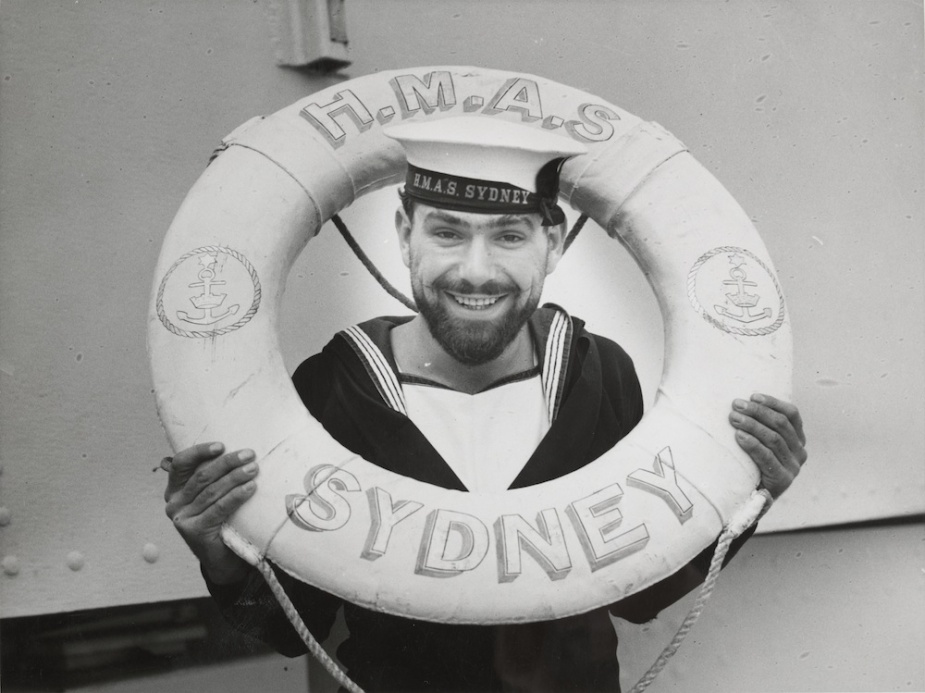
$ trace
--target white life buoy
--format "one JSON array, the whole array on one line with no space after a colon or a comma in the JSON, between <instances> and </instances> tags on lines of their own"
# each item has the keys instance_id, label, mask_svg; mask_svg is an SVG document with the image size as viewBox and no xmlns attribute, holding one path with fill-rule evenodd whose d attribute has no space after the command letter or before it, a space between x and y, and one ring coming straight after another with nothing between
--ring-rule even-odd
<instances>
[{"instance_id":1,"label":"white life buoy","mask_svg":"<svg viewBox=\"0 0 925 693\"><path fill-rule=\"evenodd\" d=\"M728 192L666 131L592 95L536 76L468 67L432 67L379 73L336 85L237 129L188 194L165 238L155 276L148 326L149 350L158 410L174 449L209 440L255 449L261 468L257 492L223 529L224 540L252 564L266 557L301 580L368 608L425 620L482 624L543 620L582 612L616 601L675 572L711 543L757 488L758 470L736 444L727 418L731 400L758 390L789 399L792 359L789 321L773 266L755 228ZM564 477L532 487L498 493L467 493L440 488L387 472L342 448L302 406L279 354L277 324L285 281L295 258L325 221L365 193L403 179L404 160L400 145L382 134L388 124L463 115L508 119L577 139L589 152L568 161L561 174L561 197L630 248L657 295L666 327L665 365L655 404L626 438L596 461Z\"/></svg>"}]
</instances>

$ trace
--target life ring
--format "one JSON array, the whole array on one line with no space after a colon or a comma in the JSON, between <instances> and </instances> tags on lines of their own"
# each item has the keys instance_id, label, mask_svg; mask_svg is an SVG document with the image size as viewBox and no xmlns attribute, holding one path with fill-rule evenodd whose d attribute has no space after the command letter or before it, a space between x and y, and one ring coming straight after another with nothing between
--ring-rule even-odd
<instances>
[{"instance_id":1,"label":"life ring","mask_svg":"<svg viewBox=\"0 0 925 693\"><path fill-rule=\"evenodd\" d=\"M791 334L783 297L770 258L751 221L725 189L665 130L585 92L531 75L469 67L430 67L384 72L338 84L236 129L188 194L164 240L156 272L148 322L149 353L159 413L174 449L211 439L256 450L261 469L257 493L224 527L223 538L241 556L255 565L265 557L299 579L368 608L424 620L485 624L542 620L579 613L621 599L675 572L711 543L756 490L759 472L736 444L727 417L731 400L758 390L789 399L792 364ZM592 464L557 480L504 493L468 493L443 489L390 473L356 456L334 441L302 406L279 354L277 324L285 281L293 261L324 222L366 192L401 181L405 164L400 146L382 133L387 124L460 115L509 119L579 140L589 152L567 162L561 176L561 198L586 214L633 253L656 293L666 326L665 365L655 404L629 436Z\"/></svg>"}]
</instances>

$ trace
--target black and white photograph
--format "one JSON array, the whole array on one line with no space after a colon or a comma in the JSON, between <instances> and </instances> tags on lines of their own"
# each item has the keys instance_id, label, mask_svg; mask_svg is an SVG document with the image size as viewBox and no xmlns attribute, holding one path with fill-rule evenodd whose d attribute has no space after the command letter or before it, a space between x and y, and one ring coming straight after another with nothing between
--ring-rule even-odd
<instances>
[{"instance_id":1,"label":"black and white photograph","mask_svg":"<svg viewBox=\"0 0 925 693\"><path fill-rule=\"evenodd\" d=\"M592 693L925 692L925 37L923 0L4 0L0 5L0 684L4 693L239 693Z\"/></svg>"}]
</instances>

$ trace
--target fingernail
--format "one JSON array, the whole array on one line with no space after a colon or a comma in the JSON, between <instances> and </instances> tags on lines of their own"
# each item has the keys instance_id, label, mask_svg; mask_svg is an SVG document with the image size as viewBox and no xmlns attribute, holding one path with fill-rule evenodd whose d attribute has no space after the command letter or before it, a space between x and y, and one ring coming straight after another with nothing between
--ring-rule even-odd
<instances>
[{"instance_id":1,"label":"fingernail","mask_svg":"<svg viewBox=\"0 0 925 693\"><path fill-rule=\"evenodd\" d=\"M766 402L766 397L760 393L756 393L751 396L752 401L757 403L762 404Z\"/></svg>"},{"instance_id":2,"label":"fingernail","mask_svg":"<svg viewBox=\"0 0 925 693\"><path fill-rule=\"evenodd\" d=\"M741 399L735 399L733 402L733 407L738 410L745 410L747 406L747 402Z\"/></svg>"},{"instance_id":3,"label":"fingernail","mask_svg":"<svg viewBox=\"0 0 925 693\"><path fill-rule=\"evenodd\" d=\"M733 413L730 415L730 419L734 422L738 423L742 423L744 421L744 417L741 415L737 413Z\"/></svg>"},{"instance_id":4,"label":"fingernail","mask_svg":"<svg viewBox=\"0 0 925 693\"><path fill-rule=\"evenodd\" d=\"M258 468L256 462L251 462L243 467L243 471L248 474L252 474L256 472Z\"/></svg>"},{"instance_id":5,"label":"fingernail","mask_svg":"<svg viewBox=\"0 0 925 693\"><path fill-rule=\"evenodd\" d=\"M254 459L255 455L253 450L243 450L238 453L238 459L241 461L246 461Z\"/></svg>"},{"instance_id":6,"label":"fingernail","mask_svg":"<svg viewBox=\"0 0 925 693\"><path fill-rule=\"evenodd\" d=\"M213 454L219 454L223 449L223 445L220 443L212 443L209 448L209 452Z\"/></svg>"}]
</instances>

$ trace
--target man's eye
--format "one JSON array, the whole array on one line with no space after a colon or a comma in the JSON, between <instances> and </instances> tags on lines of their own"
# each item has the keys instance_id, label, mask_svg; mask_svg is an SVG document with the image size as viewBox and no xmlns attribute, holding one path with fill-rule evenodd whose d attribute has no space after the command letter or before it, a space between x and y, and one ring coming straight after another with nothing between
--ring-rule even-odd
<instances>
[{"instance_id":1,"label":"man's eye","mask_svg":"<svg viewBox=\"0 0 925 693\"><path fill-rule=\"evenodd\" d=\"M506 244L516 244L521 242L525 239L521 234L511 233L501 235L499 240Z\"/></svg>"}]
</instances>

